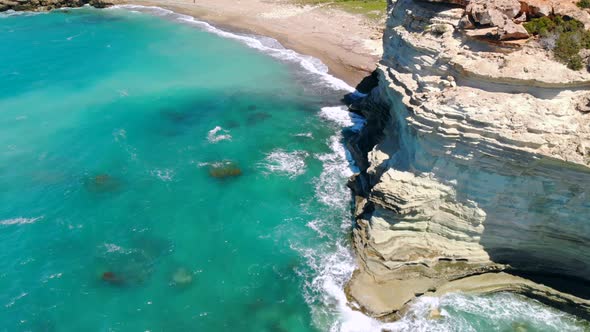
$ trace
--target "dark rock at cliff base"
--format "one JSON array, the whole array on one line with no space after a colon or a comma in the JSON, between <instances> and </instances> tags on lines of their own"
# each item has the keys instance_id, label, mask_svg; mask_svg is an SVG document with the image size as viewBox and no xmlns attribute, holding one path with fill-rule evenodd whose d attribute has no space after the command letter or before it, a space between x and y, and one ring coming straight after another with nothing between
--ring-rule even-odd
<instances>
[{"instance_id":1,"label":"dark rock at cliff base","mask_svg":"<svg viewBox=\"0 0 590 332\"><path fill-rule=\"evenodd\" d=\"M220 162L218 163L214 163L209 166L209 176L216 178L227 178L240 176L242 175L242 171L235 163L231 162Z\"/></svg>"},{"instance_id":2,"label":"dark rock at cliff base","mask_svg":"<svg viewBox=\"0 0 590 332\"><path fill-rule=\"evenodd\" d=\"M349 106L359 102L369 94L374 88L378 86L379 81L377 72L373 71L371 74L362 79L360 83L356 87L354 92L344 95L341 101L345 104Z\"/></svg>"},{"instance_id":3,"label":"dark rock at cliff base","mask_svg":"<svg viewBox=\"0 0 590 332\"><path fill-rule=\"evenodd\" d=\"M379 82L379 78L377 70L375 70L368 76L362 79L360 83L356 86L356 90L361 93L366 94L370 93L374 88L378 86Z\"/></svg>"}]
</instances>

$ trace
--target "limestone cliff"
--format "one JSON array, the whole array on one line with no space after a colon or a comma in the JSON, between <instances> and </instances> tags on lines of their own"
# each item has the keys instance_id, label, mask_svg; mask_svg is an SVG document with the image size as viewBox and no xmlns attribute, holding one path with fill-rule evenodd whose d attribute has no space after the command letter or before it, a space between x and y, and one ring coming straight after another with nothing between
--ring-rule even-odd
<instances>
[{"instance_id":1,"label":"limestone cliff","mask_svg":"<svg viewBox=\"0 0 590 332\"><path fill-rule=\"evenodd\" d=\"M482 1L430 1L399 0L389 2L389 14L384 34L384 56L377 70L379 83L364 100L352 107L367 117L368 127L348 142L363 171L349 183L356 196L354 242L360 266L348 286L348 293L369 315L382 316L396 312L415 297L447 287L448 282L486 273L504 271L529 275L551 275L576 279L581 285L590 281L590 175L590 115L587 111L590 94L590 74L585 71L573 71L552 59L552 55L531 43L508 44L483 42L464 28L465 18L477 11L480 22L487 19L481 10L469 5ZM517 8L500 5L501 25L523 15L521 4L516 0ZM517 285L512 290L532 295L546 292L515 280ZM588 314L590 302L576 296L574 302ZM570 298L555 290L556 298ZM495 2L489 1L484 12Z\"/></svg>"}]
</instances>

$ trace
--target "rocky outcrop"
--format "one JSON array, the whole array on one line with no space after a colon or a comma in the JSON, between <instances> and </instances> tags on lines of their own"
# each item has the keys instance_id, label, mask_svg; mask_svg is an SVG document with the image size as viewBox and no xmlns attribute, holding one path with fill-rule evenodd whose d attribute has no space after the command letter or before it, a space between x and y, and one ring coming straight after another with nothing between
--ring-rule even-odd
<instances>
[{"instance_id":1,"label":"rocky outcrop","mask_svg":"<svg viewBox=\"0 0 590 332\"><path fill-rule=\"evenodd\" d=\"M525 28L521 25L515 23L511 21L506 21L502 27L498 30L498 34L499 40L505 40L524 39L528 38L529 34Z\"/></svg>"},{"instance_id":2,"label":"rocky outcrop","mask_svg":"<svg viewBox=\"0 0 590 332\"><path fill-rule=\"evenodd\" d=\"M65 7L80 7L87 4L97 8L103 8L112 4L107 1L101 0L0 0L0 12L9 10L22 11L45 11Z\"/></svg>"},{"instance_id":3,"label":"rocky outcrop","mask_svg":"<svg viewBox=\"0 0 590 332\"><path fill-rule=\"evenodd\" d=\"M496 0L492 1L486 0L421 0L425 2L458 6L464 7L463 17L459 22L458 27L463 30L475 30L466 35L472 37L493 39L501 41L506 41L526 39L531 37L522 24L534 18L545 16L561 16L573 18L583 23L587 29L590 29L590 10L583 10L576 6L575 2L568 2L556 0Z\"/></svg>"},{"instance_id":4,"label":"rocky outcrop","mask_svg":"<svg viewBox=\"0 0 590 332\"><path fill-rule=\"evenodd\" d=\"M371 315L380 317L395 313L417 296L439 292L451 283L478 275L505 271L530 275L549 274L590 281L590 224L590 118L585 111L590 74L572 71L552 60L544 51L528 45L515 49L477 42L455 31L464 15L465 8L421 1L399 0L390 2L390 14L384 34L384 56L378 68L379 83L363 101L352 107L367 117L369 130L364 130L349 143L354 155L359 161L362 172L350 181L356 201L354 240L359 266L347 288L348 296ZM528 284L517 289L546 298L561 298L559 291L546 287L540 292ZM583 311L589 314L587 301L572 295L570 303L584 304ZM560 290L562 285L556 283L549 285Z\"/></svg>"},{"instance_id":5,"label":"rocky outcrop","mask_svg":"<svg viewBox=\"0 0 590 332\"><path fill-rule=\"evenodd\" d=\"M529 37L527 30L521 24L527 21L527 17L526 13L522 11L523 5L517 0L498 0L494 1L480 0L467 0L463 1L443 0L423 0L432 3L443 3L447 4L458 5L465 8L463 15L457 26L461 29L492 28L494 29L482 29L479 37L492 38L502 41L520 39L525 39Z\"/></svg>"},{"instance_id":6,"label":"rocky outcrop","mask_svg":"<svg viewBox=\"0 0 590 332\"><path fill-rule=\"evenodd\" d=\"M482 0L471 0L466 7L466 14L470 16L474 21L481 25L495 26L499 27L503 26L505 21L516 17L520 11L521 7L519 0L498 0L494 1Z\"/></svg>"}]
</instances>

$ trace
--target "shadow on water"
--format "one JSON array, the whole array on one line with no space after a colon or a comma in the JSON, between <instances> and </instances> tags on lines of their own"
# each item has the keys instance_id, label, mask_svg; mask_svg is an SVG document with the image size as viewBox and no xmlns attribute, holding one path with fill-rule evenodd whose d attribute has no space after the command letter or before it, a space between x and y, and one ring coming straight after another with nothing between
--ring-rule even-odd
<instances>
[{"instance_id":1,"label":"shadow on water","mask_svg":"<svg viewBox=\"0 0 590 332\"><path fill-rule=\"evenodd\" d=\"M120 190L122 186L122 182L117 178L108 174L104 173L99 174L86 177L83 181L84 186L88 192L95 193L112 193Z\"/></svg>"},{"instance_id":2,"label":"shadow on water","mask_svg":"<svg viewBox=\"0 0 590 332\"><path fill-rule=\"evenodd\" d=\"M558 274L546 273L536 273L515 269L509 271L510 273L533 281L540 284L549 285L559 291L564 293L573 294L578 297L586 299L590 299L590 281L582 279Z\"/></svg>"},{"instance_id":3,"label":"shadow on water","mask_svg":"<svg viewBox=\"0 0 590 332\"><path fill-rule=\"evenodd\" d=\"M247 125L254 125L269 119L272 118L272 115L268 113L264 112L258 112L251 114L248 116L246 121Z\"/></svg>"}]
</instances>

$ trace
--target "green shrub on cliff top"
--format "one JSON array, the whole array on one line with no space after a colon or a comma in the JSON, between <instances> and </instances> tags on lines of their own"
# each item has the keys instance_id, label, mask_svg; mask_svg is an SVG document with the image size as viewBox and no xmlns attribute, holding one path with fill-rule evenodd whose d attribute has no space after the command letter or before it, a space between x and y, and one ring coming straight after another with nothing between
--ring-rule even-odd
<instances>
[{"instance_id":1,"label":"green shrub on cliff top","mask_svg":"<svg viewBox=\"0 0 590 332\"><path fill-rule=\"evenodd\" d=\"M581 0L577 2L577 6L581 8L590 8L590 0Z\"/></svg>"},{"instance_id":2,"label":"green shrub on cliff top","mask_svg":"<svg viewBox=\"0 0 590 332\"><path fill-rule=\"evenodd\" d=\"M584 65L582 57L578 54L576 54L574 55L568 59L568 63L567 64L568 68L572 69L573 70L580 70L584 68Z\"/></svg>"},{"instance_id":3,"label":"green shrub on cliff top","mask_svg":"<svg viewBox=\"0 0 590 332\"><path fill-rule=\"evenodd\" d=\"M581 44L582 48L586 49L590 49L590 31L586 31L582 34L581 39Z\"/></svg>"},{"instance_id":4,"label":"green shrub on cliff top","mask_svg":"<svg viewBox=\"0 0 590 332\"><path fill-rule=\"evenodd\" d=\"M525 29L531 34L550 39L554 38L555 43L552 49L555 57L559 61L565 64L572 70L579 70L584 68L583 61L579 53L583 48L590 49L590 31L586 31L583 23L574 19L571 19L560 16L556 16L552 18L546 17L537 18L523 24Z\"/></svg>"},{"instance_id":5,"label":"green shrub on cliff top","mask_svg":"<svg viewBox=\"0 0 590 332\"><path fill-rule=\"evenodd\" d=\"M571 32L566 32L560 34L556 42L556 45L553 51L556 58L560 61L567 64L570 69L578 70L582 67L577 65L577 60L576 56L579 57L579 53L581 49L580 43L578 41L577 35Z\"/></svg>"},{"instance_id":6,"label":"green shrub on cliff top","mask_svg":"<svg viewBox=\"0 0 590 332\"><path fill-rule=\"evenodd\" d=\"M549 32L554 30L556 26L556 23L548 17L545 16L540 18L534 19L529 22L524 23L523 25L527 31L531 34L536 35L546 36Z\"/></svg>"}]
</instances>

